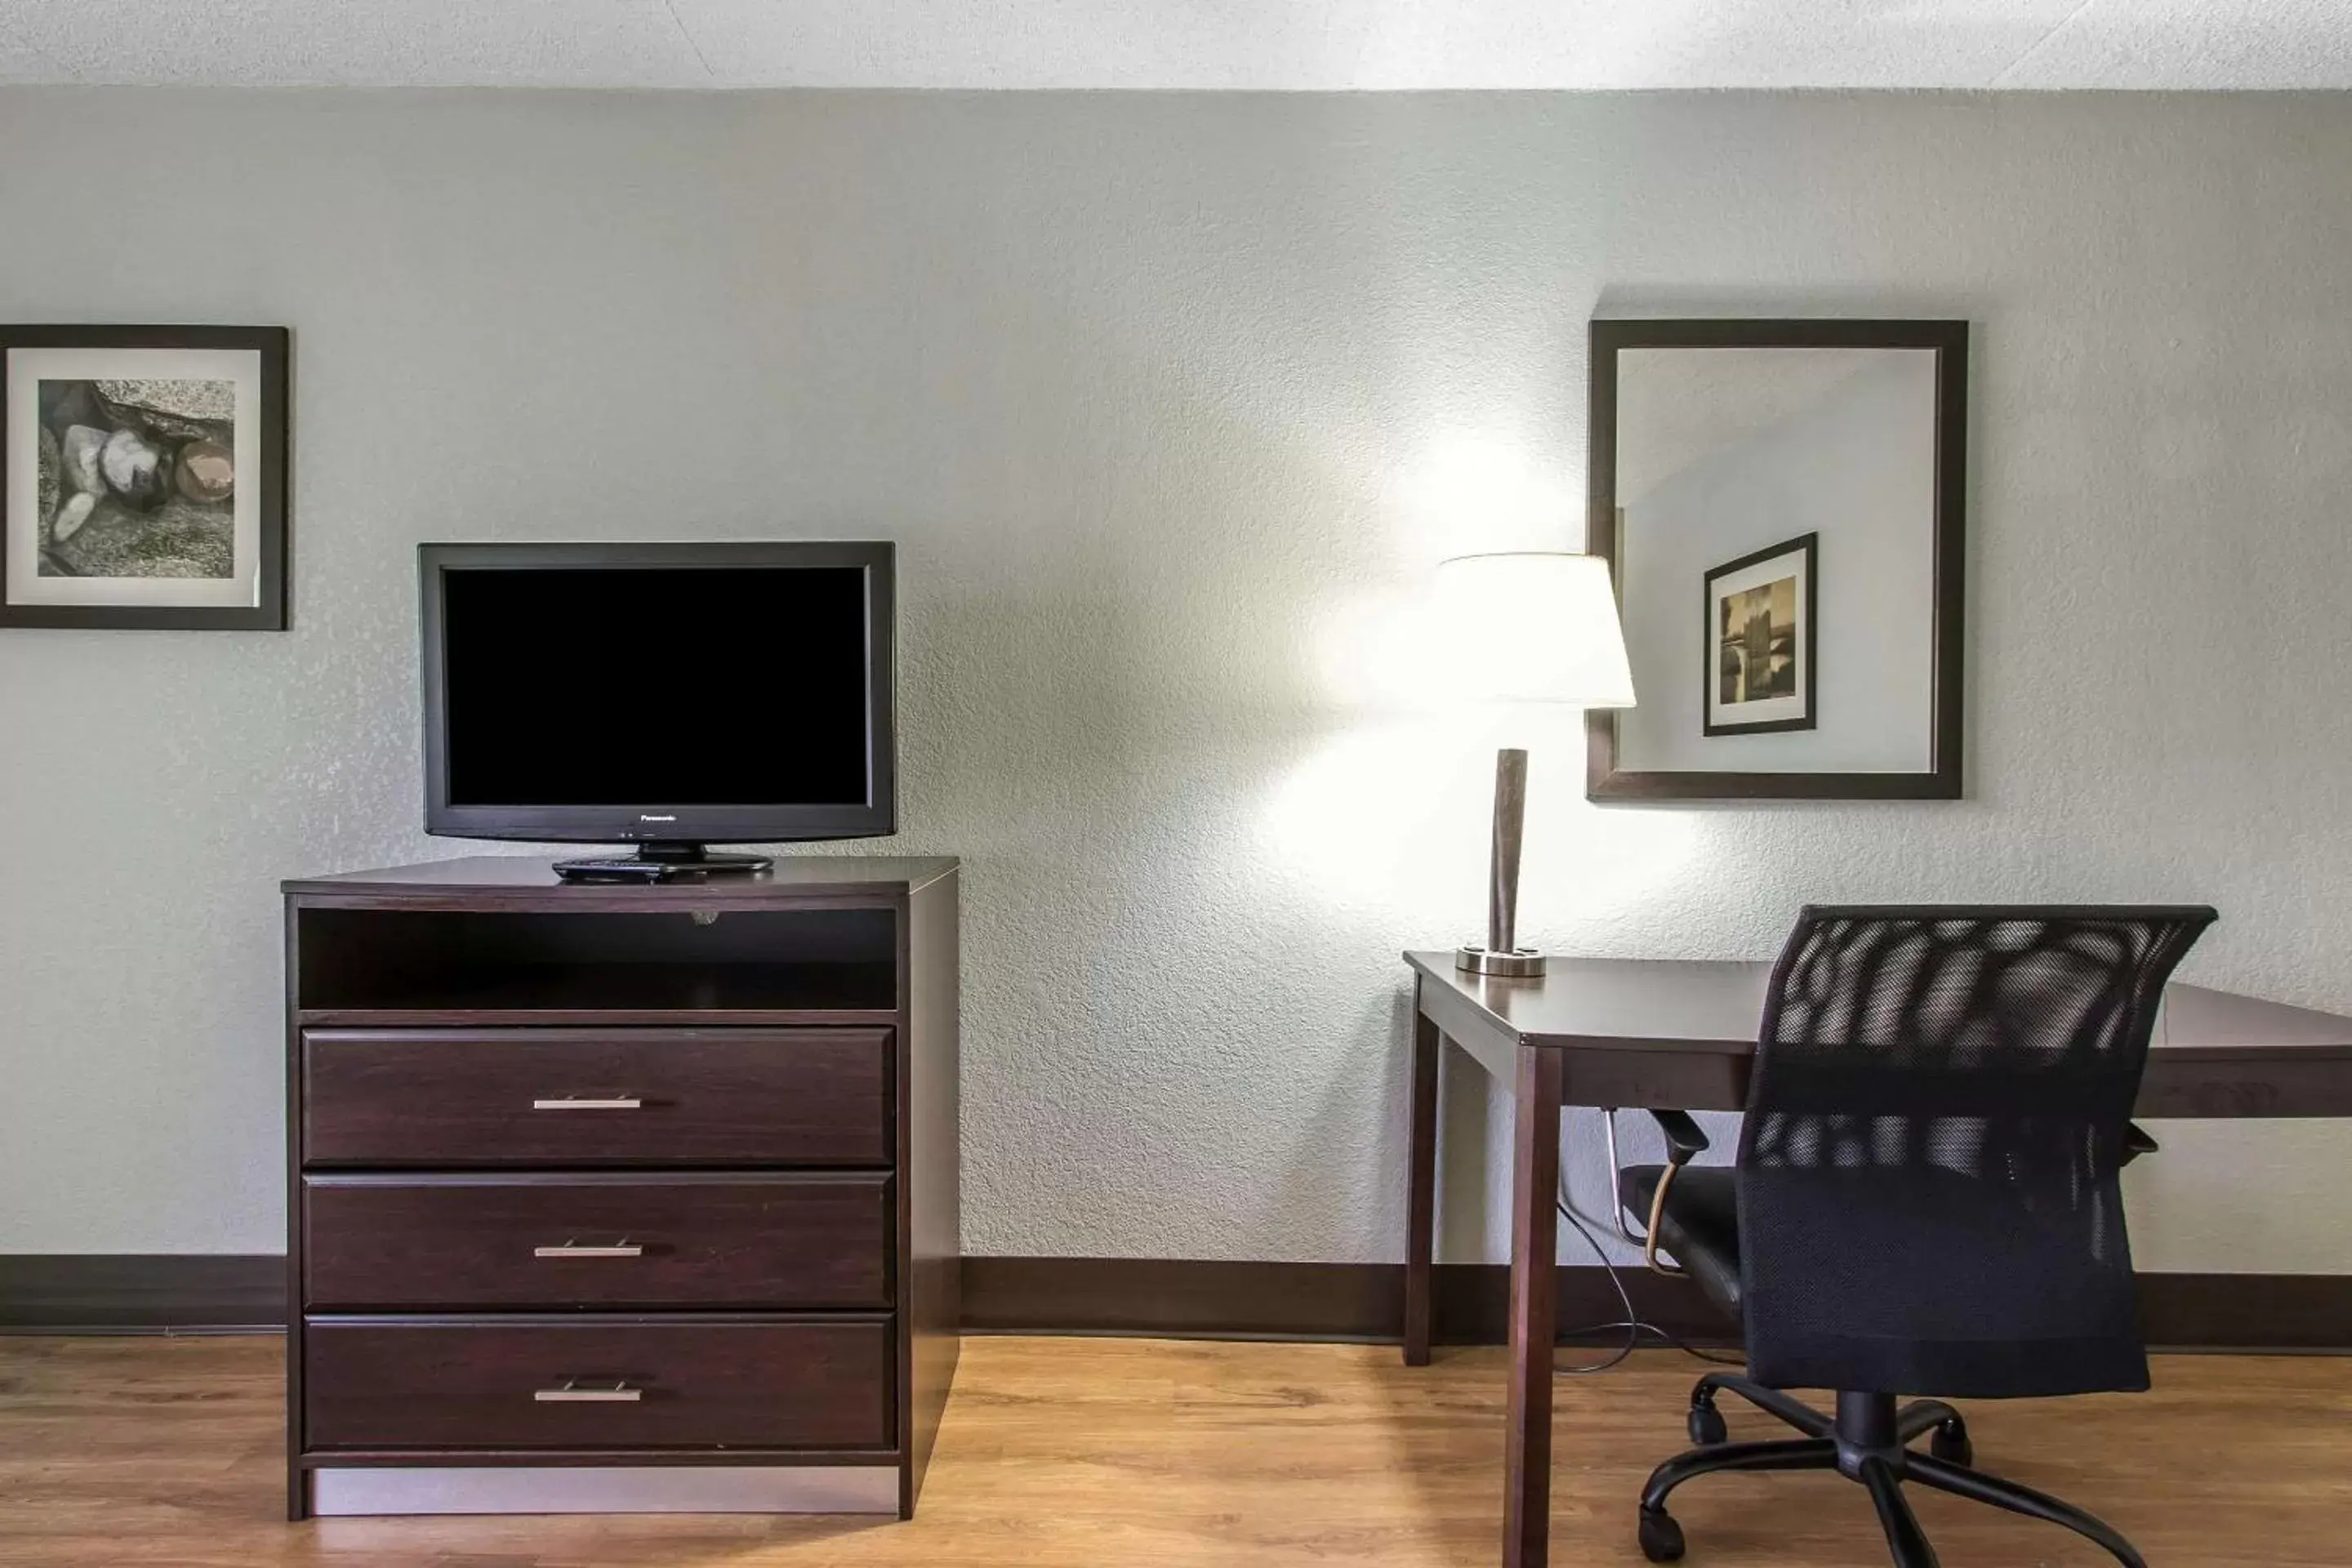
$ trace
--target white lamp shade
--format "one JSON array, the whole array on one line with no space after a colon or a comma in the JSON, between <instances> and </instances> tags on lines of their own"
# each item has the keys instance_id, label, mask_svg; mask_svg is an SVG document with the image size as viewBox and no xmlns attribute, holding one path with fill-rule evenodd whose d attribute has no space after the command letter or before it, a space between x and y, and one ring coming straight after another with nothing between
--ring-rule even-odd
<instances>
[{"instance_id":1,"label":"white lamp shade","mask_svg":"<svg viewBox=\"0 0 2352 1568\"><path fill-rule=\"evenodd\" d=\"M1557 702L1588 708L1631 708L1636 700L1607 563L1596 556L1559 552L1507 552L1458 557L1441 563L1436 576L1437 620L1442 653L1466 694L1501 700Z\"/></svg>"}]
</instances>

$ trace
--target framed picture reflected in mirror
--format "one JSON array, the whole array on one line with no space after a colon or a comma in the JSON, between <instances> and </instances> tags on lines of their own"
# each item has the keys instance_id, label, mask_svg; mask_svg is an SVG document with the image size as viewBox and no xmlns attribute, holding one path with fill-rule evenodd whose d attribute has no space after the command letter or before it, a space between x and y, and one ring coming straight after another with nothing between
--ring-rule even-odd
<instances>
[{"instance_id":1,"label":"framed picture reflected in mirror","mask_svg":"<svg viewBox=\"0 0 2352 1568\"><path fill-rule=\"evenodd\" d=\"M1705 636L1703 679L1707 684L1702 731L1708 736L1805 730L1816 728L1815 596L1817 535L1811 533L1723 564L1706 573L1702 618Z\"/></svg>"},{"instance_id":2,"label":"framed picture reflected in mirror","mask_svg":"<svg viewBox=\"0 0 2352 1568\"><path fill-rule=\"evenodd\" d=\"M1968 323L1955 320L1600 320L1591 324L1589 550L1611 563L1639 706L1589 714L1589 795L1592 799L1957 798L1961 795L1963 600Z\"/></svg>"}]
</instances>

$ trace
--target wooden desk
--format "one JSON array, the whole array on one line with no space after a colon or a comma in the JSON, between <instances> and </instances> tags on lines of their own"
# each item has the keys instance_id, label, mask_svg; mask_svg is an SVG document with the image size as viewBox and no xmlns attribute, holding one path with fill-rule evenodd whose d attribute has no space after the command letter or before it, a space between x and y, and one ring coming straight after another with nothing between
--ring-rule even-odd
<instances>
[{"instance_id":1,"label":"wooden desk","mask_svg":"<svg viewBox=\"0 0 2352 1568\"><path fill-rule=\"evenodd\" d=\"M1506 1568L1535 1568L1548 1560L1560 1114L1563 1106L1741 1110L1770 966L1767 963L1553 958L1547 976L1513 981L1456 972L1451 952L1407 952L1416 981L1411 1119L1404 1360L1418 1366L1429 1361L1439 1048L1449 1038L1515 1094L1505 1546ZM2178 984L2168 989L2136 1113L2145 1118L2352 1117L2352 1018Z\"/></svg>"}]
</instances>

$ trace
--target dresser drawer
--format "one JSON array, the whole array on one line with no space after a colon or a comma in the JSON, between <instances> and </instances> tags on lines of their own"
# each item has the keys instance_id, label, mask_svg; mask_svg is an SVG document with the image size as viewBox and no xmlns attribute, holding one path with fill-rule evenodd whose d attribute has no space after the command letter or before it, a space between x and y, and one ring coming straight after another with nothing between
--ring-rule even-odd
<instances>
[{"instance_id":1,"label":"dresser drawer","mask_svg":"<svg viewBox=\"0 0 2352 1568\"><path fill-rule=\"evenodd\" d=\"M894 1443L890 1325L886 1318L828 1321L535 1319L429 1323L319 1319L309 1321L303 1398L307 1443L313 1449L404 1448L886 1448Z\"/></svg>"},{"instance_id":2,"label":"dresser drawer","mask_svg":"<svg viewBox=\"0 0 2352 1568\"><path fill-rule=\"evenodd\" d=\"M304 1179L304 1281L307 1304L323 1310L466 1309L478 1307L733 1308L887 1308L890 1303L891 1179L886 1174L822 1176L580 1173L564 1175L312 1176Z\"/></svg>"},{"instance_id":3,"label":"dresser drawer","mask_svg":"<svg viewBox=\"0 0 2352 1568\"><path fill-rule=\"evenodd\" d=\"M475 1030L307 1030L303 1037L303 1160L310 1166L889 1165L892 1159L888 1029L531 1029Z\"/></svg>"}]
</instances>

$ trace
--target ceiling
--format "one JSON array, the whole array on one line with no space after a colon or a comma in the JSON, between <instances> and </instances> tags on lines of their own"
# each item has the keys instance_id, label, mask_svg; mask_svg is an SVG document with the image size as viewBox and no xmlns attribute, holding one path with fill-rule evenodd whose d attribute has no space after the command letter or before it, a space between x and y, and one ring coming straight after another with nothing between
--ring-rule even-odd
<instances>
[{"instance_id":1,"label":"ceiling","mask_svg":"<svg viewBox=\"0 0 2352 1568\"><path fill-rule=\"evenodd\" d=\"M1280 89L1817 88L1869 89L2352 89L2352 0L0 0L0 81L214 85L441 85L673 88L1242 89Z\"/></svg>"}]
</instances>

